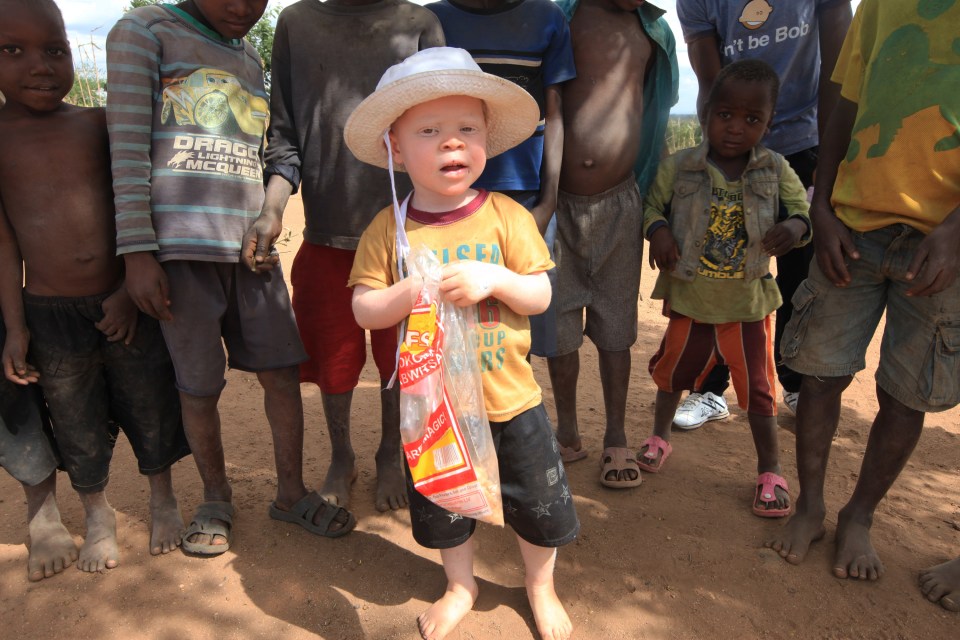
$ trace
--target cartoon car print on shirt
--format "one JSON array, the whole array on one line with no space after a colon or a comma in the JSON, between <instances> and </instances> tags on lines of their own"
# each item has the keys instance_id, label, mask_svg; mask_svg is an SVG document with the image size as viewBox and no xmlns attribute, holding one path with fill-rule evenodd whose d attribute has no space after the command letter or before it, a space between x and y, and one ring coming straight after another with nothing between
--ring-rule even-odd
<instances>
[{"instance_id":1,"label":"cartoon car print on shirt","mask_svg":"<svg viewBox=\"0 0 960 640\"><path fill-rule=\"evenodd\" d=\"M751 0L743 8L739 21L742 26L750 30L754 30L763 26L773 11L773 7L765 0Z\"/></svg>"},{"instance_id":2,"label":"cartoon car print on shirt","mask_svg":"<svg viewBox=\"0 0 960 640\"><path fill-rule=\"evenodd\" d=\"M178 125L197 125L207 130L228 133L237 129L251 135L262 136L265 130L268 111L267 101L244 90L237 78L229 73L211 68L202 68L181 79L170 82L162 91L163 106L161 113L161 123L168 124L172 115Z\"/></svg>"}]
</instances>

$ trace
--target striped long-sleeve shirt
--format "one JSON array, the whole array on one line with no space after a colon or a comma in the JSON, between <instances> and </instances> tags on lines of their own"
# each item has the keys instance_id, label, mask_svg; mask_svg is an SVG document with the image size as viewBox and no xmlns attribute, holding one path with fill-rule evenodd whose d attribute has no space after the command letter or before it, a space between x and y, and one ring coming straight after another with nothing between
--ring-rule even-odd
<instances>
[{"instance_id":1,"label":"striped long-sleeve shirt","mask_svg":"<svg viewBox=\"0 0 960 640\"><path fill-rule=\"evenodd\" d=\"M158 260L238 261L242 235L259 214L263 199L263 143L268 111L261 60L253 47L242 40L226 40L174 6L148 6L128 12L111 31L107 39L108 93L107 115L115 198L118 254L155 250Z\"/></svg>"}]
</instances>

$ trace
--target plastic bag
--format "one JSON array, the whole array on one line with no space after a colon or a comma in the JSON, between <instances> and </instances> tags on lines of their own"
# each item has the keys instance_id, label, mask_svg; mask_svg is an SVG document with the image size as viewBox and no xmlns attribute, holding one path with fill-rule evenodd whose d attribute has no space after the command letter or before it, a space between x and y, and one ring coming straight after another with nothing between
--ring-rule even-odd
<instances>
[{"instance_id":1,"label":"plastic bag","mask_svg":"<svg viewBox=\"0 0 960 640\"><path fill-rule=\"evenodd\" d=\"M462 308L440 300L439 291L441 264L431 250L419 245L411 249L406 264L409 274L419 274L423 279L424 285L406 323L399 354L398 373L400 388L401 435L405 455L416 489L434 503L454 513L497 525L504 525L498 465L484 403L480 370L476 355L475 307Z\"/></svg>"}]
</instances>

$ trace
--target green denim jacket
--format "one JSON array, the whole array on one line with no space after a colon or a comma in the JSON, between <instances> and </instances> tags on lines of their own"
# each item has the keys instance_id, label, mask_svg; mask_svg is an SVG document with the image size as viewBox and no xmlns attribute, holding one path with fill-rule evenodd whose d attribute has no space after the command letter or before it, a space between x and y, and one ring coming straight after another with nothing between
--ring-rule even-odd
<instances>
[{"instance_id":1,"label":"green denim jacket","mask_svg":"<svg viewBox=\"0 0 960 640\"><path fill-rule=\"evenodd\" d=\"M669 193L670 186L660 182L673 172L672 198L669 202L657 203L658 197L652 197L645 202L644 237L649 238L652 225L666 220L679 248L680 258L671 276L691 282L696 276L704 239L711 219L711 200L712 184L707 169L708 144L704 142L699 146L679 151L664 161L657 182L656 194ZM804 191L798 177L790 170L784 174L785 159L780 155L758 144L751 151L750 159L742 176L744 222L748 239L743 277L748 281L768 275L770 258L762 249L762 237L777 223L790 217L801 217L807 225L807 231L796 246L804 246L811 238L808 208L805 202L796 204L790 211L780 205L780 180L796 180L797 191Z\"/></svg>"}]
</instances>

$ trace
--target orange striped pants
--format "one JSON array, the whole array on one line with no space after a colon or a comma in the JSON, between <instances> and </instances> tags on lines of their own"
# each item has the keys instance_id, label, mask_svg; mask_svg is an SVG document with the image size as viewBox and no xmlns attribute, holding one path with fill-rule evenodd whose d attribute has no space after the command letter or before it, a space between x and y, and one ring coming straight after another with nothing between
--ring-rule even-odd
<instances>
[{"instance_id":1,"label":"orange striped pants","mask_svg":"<svg viewBox=\"0 0 960 640\"><path fill-rule=\"evenodd\" d=\"M715 364L722 363L729 367L739 407L750 413L766 416L777 416L776 395L776 372L774 358L774 322L772 314L759 321L713 324L701 323L675 312L670 312L668 326L658 351L650 360L649 370L659 390L667 392L698 389Z\"/></svg>"}]
</instances>

